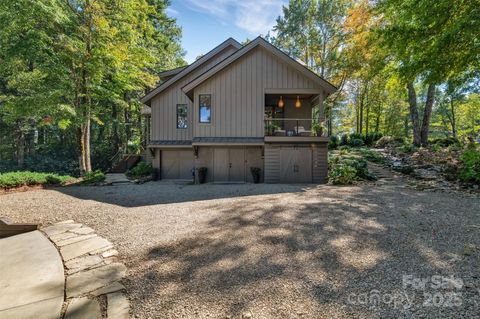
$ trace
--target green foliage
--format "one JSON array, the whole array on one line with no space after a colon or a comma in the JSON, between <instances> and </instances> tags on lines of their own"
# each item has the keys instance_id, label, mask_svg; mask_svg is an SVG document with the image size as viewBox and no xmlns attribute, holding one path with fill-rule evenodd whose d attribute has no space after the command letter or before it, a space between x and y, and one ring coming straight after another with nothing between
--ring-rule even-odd
<instances>
[{"instance_id":1,"label":"green foliage","mask_svg":"<svg viewBox=\"0 0 480 319\"><path fill-rule=\"evenodd\" d=\"M330 154L329 161L329 182L333 184L350 184L357 180L372 180L376 178L369 173L367 161L365 159L361 154L357 154L357 149L344 149Z\"/></svg>"},{"instance_id":2,"label":"green foliage","mask_svg":"<svg viewBox=\"0 0 480 319\"><path fill-rule=\"evenodd\" d=\"M404 144L405 140L401 137L383 136L375 143L375 147L380 148L384 148L390 146L397 146L403 144Z\"/></svg>"},{"instance_id":3,"label":"green foliage","mask_svg":"<svg viewBox=\"0 0 480 319\"><path fill-rule=\"evenodd\" d=\"M328 144L328 149L333 150L337 148L339 144L339 140L338 137L339 136L334 135L330 136Z\"/></svg>"},{"instance_id":4,"label":"green foliage","mask_svg":"<svg viewBox=\"0 0 480 319\"><path fill-rule=\"evenodd\" d=\"M453 137L447 137L445 138L440 138L434 139L429 142L430 145L437 145L440 147L447 147L453 145L459 145L460 143L458 139Z\"/></svg>"},{"instance_id":5,"label":"green foliage","mask_svg":"<svg viewBox=\"0 0 480 319\"><path fill-rule=\"evenodd\" d=\"M359 138L350 138L349 141L349 145L352 147L360 147L364 145L364 143L363 139Z\"/></svg>"},{"instance_id":6,"label":"green foliage","mask_svg":"<svg viewBox=\"0 0 480 319\"><path fill-rule=\"evenodd\" d=\"M347 134L343 134L341 137L340 142L340 146L343 146L348 145L348 136Z\"/></svg>"},{"instance_id":7,"label":"green foliage","mask_svg":"<svg viewBox=\"0 0 480 319\"><path fill-rule=\"evenodd\" d=\"M70 181L74 181L73 177L66 175L60 175L49 173L43 173L24 171L19 171L17 172L12 172L0 174L0 188L6 189L24 186L43 185L62 185Z\"/></svg>"},{"instance_id":8,"label":"green foliage","mask_svg":"<svg viewBox=\"0 0 480 319\"><path fill-rule=\"evenodd\" d=\"M373 150L366 148L360 148L356 150L365 160L376 163L381 164L385 163L385 158L379 153Z\"/></svg>"},{"instance_id":9,"label":"green foliage","mask_svg":"<svg viewBox=\"0 0 480 319\"><path fill-rule=\"evenodd\" d=\"M480 149L473 147L469 147L461 154L460 159L461 162L459 172L459 176L462 181L475 183L480 184Z\"/></svg>"},{"instance_id":10,"label":"green foliage","mask_svg":"<svg viewBox=\"0 0 480 319\"><path fill-rule=\"evenodd\" d=\"M356 178L357 172L355 168L351 166L343 164L337 164L339 165L334 165L329 171L328 182L334 185L346 185L353 184L356 180Z\"/></svg>"},{"instance_id":11,"label":"green foliage","mask_svg":"<svg viewBox=\"0 0 480 319\"><path fill-rule=\"evenodd\" d=\"M105 175L102 171L98 170L95 171L89 172L88 172L83 176L83 180L82 183L85 184L93 184L100 183L104 181L105 181Z\"/></svg>"},{"instance_id":12,"label":"green foliage","mask_svg":"<svg viewBox=\"0 0 480 319\"><path fill-rule=\"evenodd\" d=\"M136 178L148 176L152 174L153 170L152 164L148 164L144 162L139 162L137 165L127 172L127 176L134 178Z\"/></svg>"}]
</instances>

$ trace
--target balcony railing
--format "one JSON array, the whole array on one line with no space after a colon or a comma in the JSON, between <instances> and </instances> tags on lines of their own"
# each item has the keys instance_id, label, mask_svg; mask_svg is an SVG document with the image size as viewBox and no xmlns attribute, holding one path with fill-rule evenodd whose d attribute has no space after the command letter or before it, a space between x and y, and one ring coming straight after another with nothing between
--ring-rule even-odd
<instances>
[{"instance_id":1,"label":"balcony railing","mask_svg":"<svg viewBox=\"0 0 480 319\"><path fill-rule=\"evenodd\" d=\"M265 118L265 136L301 136L308 137L313 136L326 137L327 133L325 128L324 123L317 120L307 119L285 118Z\"/></svg>"}]
</instances>

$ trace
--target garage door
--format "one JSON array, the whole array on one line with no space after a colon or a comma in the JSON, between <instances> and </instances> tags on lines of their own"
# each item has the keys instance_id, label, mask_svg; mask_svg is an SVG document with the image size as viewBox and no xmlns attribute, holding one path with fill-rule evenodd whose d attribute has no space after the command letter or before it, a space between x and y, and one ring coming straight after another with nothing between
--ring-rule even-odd
<instances>
[{"instance_id":1,"label":"garage door","mask_svg":"<svg viewBox=\"0 0 480 319\"><path fill-rule=\"evenodd\" d=\"M214 151L214 180L218 182L221 181L237 181L242 182L246 180L245 170L246 172L245 149L243 148L216 148Z\"/></svg>"},{"instance_id":2,"label":"garage door","mask_svg":"<svg viewBox=\"0 0 480 319\"><path fill-rule=\"evenodd\" d=\"M189 150L162 150L161 161L161 179L192 179L192 169L194 165L194 159L192 150L188 149Z\"/></svg>"},{"instance_id":3,"label":"garage door","mask_svg":"<svg viewBox=\"0 0 480 319\"><path fill-rule=\"evenodd\" d=\"M283 147L280 151L280 183L312 183L312 153L310 148L303 147L299 148L289 147Z\"/></svg>"}]
</instances>

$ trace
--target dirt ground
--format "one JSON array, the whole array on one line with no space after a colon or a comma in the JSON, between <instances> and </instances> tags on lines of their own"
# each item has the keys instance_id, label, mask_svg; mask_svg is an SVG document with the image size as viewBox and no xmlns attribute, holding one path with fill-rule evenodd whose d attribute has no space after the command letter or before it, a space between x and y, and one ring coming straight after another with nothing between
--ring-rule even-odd
<instances>
[{"instance_id":1,"label":"dirt ground","mask_svg":"<svg viewBox=\"0 0 480 319\"><path fill-rule=\"evenodd\" d=\"M72 219L94 228L100 235L113 241L129 271L126 284L134 318L461 318L480 318L480 198L459 193L430 192L411 190L401 178L347 187L304 185L182 185L163 182L97 187L66 187L0 195L0 214L18 222L39 222L46 224L61 220Z\"/></svg>"}]
</instances>

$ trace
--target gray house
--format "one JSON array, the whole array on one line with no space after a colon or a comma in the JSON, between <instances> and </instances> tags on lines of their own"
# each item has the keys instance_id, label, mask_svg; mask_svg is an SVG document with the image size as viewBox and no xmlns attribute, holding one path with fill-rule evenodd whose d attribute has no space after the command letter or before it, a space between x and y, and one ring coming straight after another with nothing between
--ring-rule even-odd
<instances>
[{"instance_id":1,"label":"gray house","mask_svg":"<svg viewBox=\"0 0 480 319\"><path fill-rule=\"evenodd\" d=\"M253 182L250 167L261 168L262 181L269 183L322 183L326 181L327 171L327 146L328 138L322 128L324 117L323 100L337 90L334 86L260 37L243 46L230 38L190 65L160 73L161 84L141 99L145 105L144 114L150 122L150 135L148 143L147 158L159 171L161 179L192 179L192 173L202 167L207 167L207 181Z\"/></svg>"}]
</instances>

